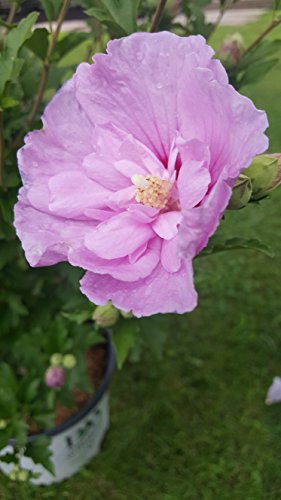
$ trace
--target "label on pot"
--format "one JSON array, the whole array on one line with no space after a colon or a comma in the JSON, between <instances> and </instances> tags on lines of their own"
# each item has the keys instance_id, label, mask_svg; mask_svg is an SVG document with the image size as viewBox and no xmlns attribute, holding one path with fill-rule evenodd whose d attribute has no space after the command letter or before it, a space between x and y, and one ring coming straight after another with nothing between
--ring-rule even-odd
<instances>
[{"instance_id":1,"label":"label on pot","mask_svg":"<svg viewBox=\"0 0 281 500\"><path fill-rule=\"evenodd\" d=\"M49 484L60 481L74 474L84 465L99 453L101 443L109 425L108 394L106 393L95 407L90 410L81 420L67 429L57 434L51 438L50 448L52 452L52 460L54 465L55 475L50 474L41 464L34 464L31 458L24 456L24 451L20 461L21 467L38 474L38 478L30 480L34 484ZM14 464L1 462L1 456L11 452L12 448L10 445L0 451L0 470L8 475L12 469Z\"/></svg>"}]
</instances>

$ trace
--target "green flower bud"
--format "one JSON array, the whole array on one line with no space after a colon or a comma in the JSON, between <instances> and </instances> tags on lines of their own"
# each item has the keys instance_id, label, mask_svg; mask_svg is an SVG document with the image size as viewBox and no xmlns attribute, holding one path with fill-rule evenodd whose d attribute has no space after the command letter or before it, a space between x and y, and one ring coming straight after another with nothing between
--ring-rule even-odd
<instances>
[{"instance_id":1,"label":"green flower bud","mask_svg":"<svg viewBox=\"0 0 281 500\"><path fill-rule=\"evenodd\" d=\"M252 186L252 200L258 200L263 198L269 194L280 182L280 167L278 164L278 158L281 155L260 155L255 157L250 166L244 170L244 174L248 176L251 180Z\"/></svg>"},{"instance_id":2,"label":"green flower bud","mask_svg":"<svg viewBox=\"0 0 281 500\"><path fill-rule=\"evenodd\" d=\"M25 469L23 469L19 471L17 475L17 479L22 482L28 481L27 480L29 476L29 474L27 470Z\"/></svg>"},{"instance_id":3,"label":"green flower bud","mask_svg":"<svg viewBox=\"0 0 281 500\"><path fill-rule=\"evenodd\" d=\"M12 470L9 474L8 477L13 481L15 481L17 479L17 475L16 471Z\"/></svg>"},{"instance_id":4,"label":"green flower bud","mask_svg":"<svg viewBox=\"0 0 281 500\"><path fill-rule=\"evenodd\" d=\"M2 419L0 419L0 430L2 430L6 428L7 427L7 423L6 420Z\"/></svg>"},{"instance_id":5,"label":"green flower bud","mask_svg":"<svg viewBox=\"0 0 281 500\"><path fill-rule=\"evenodd\" d=\"M77 363L77 361L74 355L70 354L67 354L63 356L63 360L62 361L63 367L67 369L71 369L75 367Z\"/></svg>"},{"instance_id":6,"label":"green flower bud","mask_svg":"<svg viewBox=\"0 0 281 500\"><path fill-rule=\"evenodd\" d=\"M63 358L62 354L58 353L54 353L50 358L50 362L51 366L60 366L62 363Z\"/></svg>"},{"instance_id":7,"label":"green flower bud","mask_svg":"<svg viewBox=\"0 0 281 500\"><path fill-rule=\"evenodd\" d=\"M112 304L110 300L108 303L102 306L97 306L94 312L92 317L98 326L105 327L109 327L115 325L119 318L119 312Z\"/></svg>"},{"instance_id":8,"label":"green flower bud","mask_svg":"<svg viewBox=\"0 0 281 500\"><path fill-rule=\"evenodd\" d=\"M233 188L232 195L229 202L228 209L233 210L237 210L242 208L246 206L250 199L252 194L252 187L251 180L245 175L241 174L238 179L237 179Z\"/></svg>"},{"instance_id":9,"label":"green flower bud","mask_svg":"<svg viewBox=\"0 0 281 500\"><path fill-rule=\"evenodd\" d=\"M132 312L131 311L127 312L122 310L119 310L120 313L123 318L128 319L133 318L134 316Z\"/></svg>"}]
</instances>

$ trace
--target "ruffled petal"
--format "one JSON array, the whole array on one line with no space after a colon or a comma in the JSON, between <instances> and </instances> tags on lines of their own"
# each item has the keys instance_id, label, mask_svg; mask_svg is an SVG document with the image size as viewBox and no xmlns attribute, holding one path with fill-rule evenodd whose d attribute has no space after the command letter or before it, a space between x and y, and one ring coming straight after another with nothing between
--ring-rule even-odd
<instances>
[{"instance_id":1,"label":"ruffled petal","mask_svg":"<svg viewBox=\"0 0 281 500\"><path fill-rule=\"evenodd\" d=\"M68 255L69 261L72 265L81 267L86 270L102 275L107 274L118 280L125 282L132 282L144 278L150 274L160 261L160 240L156 244L152 244L145 248L145 251L133 262L127 257L108 260L98 257L87 249L82 247L70 251Z\"/></svg>"},{"instance_id":2,"label":"ruffled petal","mask_svg":"<svg viewBox=\"0 0 281 500\"><path fill-rule=\"evenodd\" d=\"M14 222L17 234L21 240L23 248L25 252L26 258L31 266L41 266L52 265L62 261L66 261L69 249L79 247L83 242L86 233L94 227L93 223L63 219L40 211L31 206L27 197L25 188L22 188L19 193L19 200L15 206L14 212L15 214Z\"/></svg>"},{"instance_id":3,"label":"ruffled petal","mask_svg":"<svg viewBox=\"0 0 281 500\"><path fill-rule=\"evenodd\" d=\"M151 239L155 235L149 224L142 224L134 219L130 214L123 212L102 223L93 231L86 236L85 243L86 247L100 257L106 259L114 259L126 256L133 252L139 247Z\"/></svg>"},{"instance_id":4,"label":"ruffled petal","mask_svg":"<svg viewBox=\"0 0 281 500\"><path fill-rule=\"evenodd\" d=\"M171 212L166 212L159 215L156 220L152 223L152 227L156 234L163 239L168 240L172 239L178 232L178 226L182 218L181 212L177 211L169 211Z\"/></svg>"},{"instance_id":5,"label":"ruffled petal","mask_svg":"<svg viewBox=\"0 0 281 500\"><path fill-rule=\"evenodd\" d=\"M77 98L94 123L111 123L127 131L144 144L160 158L163 162L167 161L169 153L178 125L178 114L186 112L178 98L179 84L185 85L184 62L187 62L189 69L200 66L214 68L216 77L225 80L225 72L218 72L218 64L211 59L214 52L205 42L202 36L179 37L167 32L153 34L147 33L136 33L128 37L110 42L107 55L98 55L94 57L95 64L91 65L84 63L79 66L76 79L77 91Z\"/></svg>"},{"instance_id":6,"label":"ruffled petal","mask_svg":"<svg viewBox=\"0 0 281 500\"><path fill-rule=\"evenodd\" d=\"M123 282L115 279L108 275L99 275L89 272L87 272L80 282L82 292L94 303L100 305L104 304L110 299L116 307L126 311L132 311L136 317L147 316L159 313L183 313L192 311L197 306L197 295L193 283L193 274L191 262L184 262L180 270L172 274L168 272L159 264L149 276L144 279L132 282Z\"/></svg>"}]
</instances>

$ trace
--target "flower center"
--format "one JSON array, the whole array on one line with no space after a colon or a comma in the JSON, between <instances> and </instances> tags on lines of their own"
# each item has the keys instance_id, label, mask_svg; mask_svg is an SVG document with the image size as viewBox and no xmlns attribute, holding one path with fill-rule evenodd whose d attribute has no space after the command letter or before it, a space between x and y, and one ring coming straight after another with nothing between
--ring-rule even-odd
<instances>
[{"instance_id":1,"label":"flower center","mask_svg":"<svg viewBox=\"0 0 281 500\"><path fill-rule=\"evenodd\" d=\"M161 209L165 208L170 196L172 185L168 180L164 180L157 176L150 175L146 176L136 174L131 177L132 182L136 187L136 193L135 200L138 202L151 207Z\"/></svg>"}]
</instances>

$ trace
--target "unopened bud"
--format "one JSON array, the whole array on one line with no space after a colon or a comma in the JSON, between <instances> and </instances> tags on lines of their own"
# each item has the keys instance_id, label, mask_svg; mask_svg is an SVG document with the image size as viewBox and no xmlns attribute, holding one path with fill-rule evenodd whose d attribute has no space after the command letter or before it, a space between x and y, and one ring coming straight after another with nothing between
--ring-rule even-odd
<instances>
[{"instance_id":1,"label":"unopened bud","mask_svg":"<svg viewBox=\"0 0 281 500\"><path fill-rule=\"evenodd\" d=\"M19 471L17 475L17 479L22 482L28 481L27 480L29 476L29 474L27 470L25 469L23 469Z\"/></svg>"},{"instance_id":2,"label":"unopened bud","mask_svg":"<svg viewBox=\"0 0 281 500\"><path fill-rule=\"evenodd\" d=\"M260 155L255 157L250 166L244 170L243 174L247 176L251 179L252 187L252 200L258 200L263 198L268 195L271 191L277 187L280 182L281 178L280 166L280 155Z\"/></svg>"},{"instance_id":3,"label":"unopened bud","mask_svg":"<svg viewBox=\"0 0 281 500\"><path fill-rule=\"evenodd\" d=\"M119 318L119 312L112 304L110 300L108 303L102 306L97 306L94 312L92 317L98 326L105 327L109 327L115 325Z\"/></svg>"},{"instance_id":4,"label":"unopened bud","mask_svg":"<svg viewBox=\"0 0 281 500\"><path fill-rule=\"evenodd\" d=\"M65 382L65 370L62 368L58 366L50 366L45 373L45 382L48 387L53 388L59 388L63 386Z\"/></svg>"},{"instance_id":5,"label":"unopened bud","mask_svg":"<svg viewBox=\"0 0 281 500\"><path fill-rule=\"evenodd\" d=\"M243 51L244 43L242 36L238 33L234 33L234 34L224 40L218 52L221 60L227 65L232 65L238 63L241 57Z\"/></svg>"},{"instance_id":6,"label":"unopened bud","mask_svg":"<svg viewBox=\"0 0 281 500\"><path fill-rule=\"evenodd\" d=\"M69 369L75 368L77 361L74 355L70 354L65 354L67 355L63 356L63 361L62 361L64 368Z\"/></svg>"},{"instance_id":7,"label":"unopened bud","mask_svg":"<svg viewBox=\"0 0 281 500\"><path fill-rule=\"evenodd\" d=\"M252 186L251 181L247 175L241 174L238 179L237 179L233 188L232 195L229 202L228 209L233 210L237 210L242 208L246 206L250 199L252 194Z\"/></svg>"},{"instance_id":8,"label":"unopened bud","mask_svg":"<svg viewBox=\"0 0 281 500\"><path fill-rule=\"evenodd\" d=\"M134 317L132 312L131 311L127 312L122 310L119 310L120 313L123 318L128 319L132 318Z\"/></svg>"},{"instance_id":9,"label":"unopened bud","mask_svg":"<svg viewBox=\"0 0 281 500\"><path fill-rule=\"evenodd\" d=\"M4 430L7 426L7 424L6 420L2 419L0 419L0 430Z\"/></svg>"},{"instance_id":10,"label":"unopened bud","mask_svg":"<svg viewBox=\"0 0 281 500\"><path fill-rule=\"evenodd\" d=\"M60 366L62 364L62 360L63 358L62 354L58 353L54 353L51 357L50 360L50 364L53 366Z\"/></svg>"}]
</instances>

